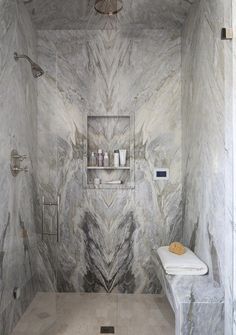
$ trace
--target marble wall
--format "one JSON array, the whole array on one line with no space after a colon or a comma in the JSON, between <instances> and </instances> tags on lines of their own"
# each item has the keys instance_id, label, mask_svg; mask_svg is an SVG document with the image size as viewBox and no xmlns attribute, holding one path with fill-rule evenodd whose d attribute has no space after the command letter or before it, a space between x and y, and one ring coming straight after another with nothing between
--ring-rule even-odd
<instances>
[{"instance_id":1,"label":"marble wall","mask_svg":"<svg viewBox=\"0 0 236 335\"><path fill-rule=\"evenodd\" d=\"M24 53L36 60L35 36L29 15L21 4L14 0L0 0L0 112L1 116L0 131L1 148L0 153L0 240L0 331L1 335L9 334L15 324L36 293L36 263L37 247L35 229L36 181L36 175L37 161L36 156L37 142L36 135L37 131L36 108L37 101L35 80L32 76L29 64L23 60L16 63L13 57L14 52ZM28 173L22 173L15 178L10 173L10 155L12 149L17 149L20 154L25 154L29 157L24 163L30 168ZM21 296L19 300L13 300L13 288L18 286L21 290Z\"/></svg>"},{"instance_id":2,"label":"marble wall","mask_svg":"<svg viewBox=\"0 0 236 335\"><path fill-rule=\"evenodd\" d=\"M180 56L181 42L179 29L142 30L135 27L131 29L77 30L64 30L38 31L38 48L40 64L46 68L46 74L39 83L39 114L38 125L39 147L39 186L40 196L45 195L47 200L55 200L58 193L61 197L60 220L60 230L61 240L58 245L53 238L47 238L40 245L39 271L42 275L40 279L42 287L49 290L56 287L60 291L77 291L98 292L105 291L158 293L161 289L156 267L152 260L152 249L181 238L182 205L181 200L181 103ZM135 117L135 189L83 189L83 150L86 139L86 115L123 115L133 113ZM153 167L168 167L170 171L170 181L153 182ZM46 228L50 231L55 231L55 212L46 211Z\"/></svg>"},{"instance_id":3,"label":"marble wall","mask_svg":"<svg viewBox=\"0 0 236 335\"><path fill-rule=\"evenodd\" d=\"M16 63L13 58L14 51L25 53L36 60L35 35L28 15L20 2L12 0L0 0L0 61L1 75L0 79L1 139L0 165L2 173L0 181L0 334L8 334L25 309L37 290L81 291L85 292L159 293L161 289L158 270L152 256L153 250L174 240L183 240L209 265L209 276L216 287L225 287L227 319L225 333L230 335L232 321L230 296L232 291L230 248L232 228L232 175L226 171L232 171L231 113L230 104L232 98L227 90L226 80L230 65L225 63L225 51L230 58L232 50L220 40L220 30L225 22L230 23L223 15L230 7L230 1L195 0L185 23L181 39L180 29L192 1L169 1L156 12L150 12L154 2L146 2L146 11L142 11L141 3L130 1L128 8L133 14L126 11L112 19L95 15L91 3L83 8L82 15L77 21L78 8L68 2L63 6L54 6L49 2L34 1L29 5L34 24L41 29L55 29L38 31L38 62L47 72L38 82L38 119L36 85L28 64L23 61ZM84 187L84 149L87 138L86 127L86 115L134 115L134 167L135 189L90 189ZM36 205L43 195L50 201L55 201L60 194L60 243L53 237L46 237L37 244L37 234L41 229L41 217ZM28 156L29 173L13 178L9 171L9 155L13 148ZM56 210L51 208L45 211L45 227L48 232L56 232ZM170 181L153 181L153 167L166 167L170 169ZM14 286L22 288L22 298L15 302L11 296ZM222 236L227 236L227 249ZM182 116L181 111L181 84L182 88ZM74 12L76 20L70 17Z\"/></svg>"},{"instance_id":4,"label":"marble wall","mask_svg":"<svg viewBox=\"0 0 236 335\"><path fill-rule=\"evenodd\" d=\"M233 232L233 239L232 250L233 264L232 268L233 274L232 279L233 277L233 284L231 288L228 284L228 288L229 287L228 291L230 292L228 300L228 305L233 307L233 316L230 315L232 321L233 327L233 334L236 334L236 308L235 310L236 302L236 256L235 258L236 252L236 205L235 201L236 197L236 177L235 179L236 173L236 89L235 91L236 85L236 40L234 35L232 47L230 51L230 55L231 61L229 70L228 74L230 74L230 81L229 81L231 97L230 101L233 111L231 119L231 133L233 133L233 154L232 152L233 178L234 182L233 184L231 193L234 201L233 204L232 216ZM235 30L236 26L236 1L232 0L232 7L230 7L232 14L232 25Z\"/></svg>"},{"instance_id":5,"label":"marble wall","mask_svg":"<svg viewBox=\"0 0 236 335\"><path fill-rule=\"evenodd\" d=\"M32 0L26 5L31 15L31 17L37 29L42 30L57 29L61 30L76 29L113 29L118 27L122 28L135 27L139 29L181 29L182 25L191 6L194 0L165 0L163 3L163 0L123 0L123 9L115 16L107 16L98 14L94 9L94 1L82 0L78 1L74 0L58 0L54 1L50 0Z\"/></svg>"},{"instance_id":6,"label":"marble wall","mask_svg":"<svg viewBox=\"0 0 236 335\"><path fill-rule=\"evenodd\" d=\"M231 88L232 56L231 41L221 41L221 27L231 25L231 1L224 1L198 0L192 7L184 27L182 38L182 126L183 158L183 216L184 224L183 228L184 240L209 267L209 276L216 287L225 287L225 334L231 334L232 330L232 213L233 206L232 199L232 121Z\"/></svg>"}]
</instances>

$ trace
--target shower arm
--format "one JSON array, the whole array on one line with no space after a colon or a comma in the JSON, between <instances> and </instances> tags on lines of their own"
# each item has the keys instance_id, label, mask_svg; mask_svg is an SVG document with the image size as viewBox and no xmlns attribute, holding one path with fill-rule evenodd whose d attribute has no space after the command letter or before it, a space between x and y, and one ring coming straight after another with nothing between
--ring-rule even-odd
<instances>
[{"instance_id":1,"label":"shower arm","mask_svg":"<svg viewBox=\"0 0 236 335\"><path fill-rule=\"evenodd\" d=\"M29 62L31 66L31 70L34 78L38 78L40 77L44 74L44 70L36 63L29 57L27 55L23 54L18 55L18 53L16 52L14 52L14 57L15 61L17 61L24 58L25 59Z\"/></svg>"},{"instance_id":2,"label":"shower arm","mask_svg":"<svg viewBox=\"0 0 236 335\"><path fill-rule=\"evenodd\" d=\"M29 61L32 66L34 63L31 59L29 59L31 58L26 55L21 54L23 55L19 55L15 52L14 54L14 58L16 61L21 58L24 58Z\"/></svg>"}]
</instances>

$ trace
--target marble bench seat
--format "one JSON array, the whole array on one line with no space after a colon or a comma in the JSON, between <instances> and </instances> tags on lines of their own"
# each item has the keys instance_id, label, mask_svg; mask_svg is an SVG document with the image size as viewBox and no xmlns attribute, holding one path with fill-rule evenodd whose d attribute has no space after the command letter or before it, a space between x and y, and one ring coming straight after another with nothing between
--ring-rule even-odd
<instances>
[{"instance_id":1,"label":"marble bench seat","mask_svg":"<svg viewBox=\"0 0 236 335\"><path fill-rule=\"evenodd\" d=\"M177 275L179 276L167 275L162 267L160 267L161 275L161 282L165 293L175 314L175 335L224 335L224 293L223 289L216 285L213 285L212 280L210 280L209 276L185 276Z\"/></svg>"}]
</instances>

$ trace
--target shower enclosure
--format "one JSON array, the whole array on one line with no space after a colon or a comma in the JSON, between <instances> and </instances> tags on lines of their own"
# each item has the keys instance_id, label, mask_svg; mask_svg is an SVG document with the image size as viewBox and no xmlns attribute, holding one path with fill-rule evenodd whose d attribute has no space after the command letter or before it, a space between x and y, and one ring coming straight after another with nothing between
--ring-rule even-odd
<instances>
[{"instance_id":1,"label":"shower enclosure","mask_svg":"<svg viewBox=\"0 0 236 335\"><path fill-rule=\"evenodd\" d=\"M143 334L162 329L164 335L173 333L174 318L166 302L159 297L163 292L160 277L160 267L155 250L174 241L181 241L192 249L209 266L209 276L214 284L225 290L225 335L233 334L234 259L232 222L234 222L234 100L235 70L234 57L235 37L229 39L221 34L223 28L234 28L235 3L230 0L161 1L123 2L123 9L113 16L101 15L94 10L94 3L87 1L34 1L25 3L13 0L3 0L0 6L0 68L0 111L1 115L0 134L1 143L0 160L0 335L18 334L50 335L65 334L114 331L100 327L114 327L115 334ZM89 156L100 149L109 154L109 166L98 167L90 165ZM126 166L115 167L113 163L114 150L127 150ZM153 174L156 169L169 170L169 180L154 180ZM24 60L15 61L14 52L27 59L32 67ZM118 180L122 184L108 184ZM131 312L137 313L135 320Z\"/></svg>"}]
</instances>

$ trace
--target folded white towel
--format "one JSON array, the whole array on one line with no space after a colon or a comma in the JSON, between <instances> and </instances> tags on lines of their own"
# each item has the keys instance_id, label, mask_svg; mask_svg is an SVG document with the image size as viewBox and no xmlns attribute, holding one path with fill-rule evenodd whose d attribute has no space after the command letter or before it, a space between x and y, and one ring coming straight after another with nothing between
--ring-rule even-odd
<instances>
[{"instance_id":1,"label":"folded white towel","mask_svg":"<svg viewBox=\"0 0 236 335\"><path fill-rule=\"evenodd\" d=\"M208 272L208 268L206 264L199 259L190 249L186 248L186 253L182 255L177 255L173 253L168 250L170 248L167 246L163 246L165 247L160 247L157 251L158 254L164 268L167 274L176 275L204 275Z\"/></svg>"}]
</instances>

